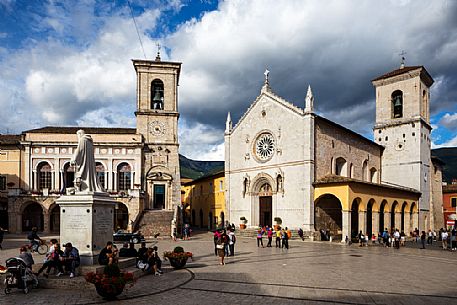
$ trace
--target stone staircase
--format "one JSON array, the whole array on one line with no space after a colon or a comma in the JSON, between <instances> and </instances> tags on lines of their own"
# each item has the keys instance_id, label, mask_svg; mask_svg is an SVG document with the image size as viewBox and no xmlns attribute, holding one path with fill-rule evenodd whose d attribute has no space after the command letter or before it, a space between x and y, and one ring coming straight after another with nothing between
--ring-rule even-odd
<instances>
[{"instance_id":1,"label":"stone staircase","mask_svg":"<svg viewBox=\"0 0 457 305\"><path fill-rule=\"evenodd\" d=\"M159 232L161 237L167 237L171 236L171 223L173 219L174 212L167 210L144 210L136 228L136 229L140 231L146 238L150 238L155 237Z\"/></svg>"}]
</instances>

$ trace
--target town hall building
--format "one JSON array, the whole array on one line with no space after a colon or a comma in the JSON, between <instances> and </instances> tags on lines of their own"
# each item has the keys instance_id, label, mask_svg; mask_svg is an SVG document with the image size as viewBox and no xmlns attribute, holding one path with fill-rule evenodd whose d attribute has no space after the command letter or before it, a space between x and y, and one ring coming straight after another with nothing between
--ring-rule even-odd
<instances>
[{"instance_id":1,"label":"town hall building","mask_svg":"<svg viewBox=\"0 0 457 305\"><path fill-rule=\"evenodd\" d=\"M432 78L423 66L404 67L403 63L400 68L376 78L372 82L376 90L376 118L373 141L362 136L315 113L314 108L314 99L310 86L307 92L304 108L299 108L275 94L271 88L267 70L264 84L259 95L234 127L229 114L227 118L225 133L225 154L226 216L231 222L240 223L246 218L250 227L274 224L274 220L281 220L283 225L293 229L302 228L310 235L321 230L330 231L332 235L341 238L350 237L360 231L371 236L386 228L391 229L397 228L407 234L415 229L424 230L442 227L441 194L441 166L431 158L431 131L429 107Z\"/></svg>"}]
</instances>

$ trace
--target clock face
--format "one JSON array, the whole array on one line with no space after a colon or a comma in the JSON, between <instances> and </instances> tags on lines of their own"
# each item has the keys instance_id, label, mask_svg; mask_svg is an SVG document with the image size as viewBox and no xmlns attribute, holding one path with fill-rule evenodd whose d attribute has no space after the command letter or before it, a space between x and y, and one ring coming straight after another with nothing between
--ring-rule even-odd
<instances>
[{"instance_id":1,"label":"clock face","mask_svg":"<svg viewBox=\"0 0 457 305\"><path fill-rule=\"evenodd\" d=\"M154 121L149 124L149 132L153 134L154 135L159 136L164 134L165 132L165 127L163 123L158 121Z\"/></svg>"},{"instance_id":2,"label":"clock face","mask_svg":"<svg viewBox=\"0 0 457 305\"><path fill-rule=\"evenodd\" d=\"M261 161L266 161L272 158L272 157L274 153L275 145L275 141L273 135L270 133L261 133L257 138L255 142L255 146L254 148L256 157Z\"/></svg>"}]
</instances>

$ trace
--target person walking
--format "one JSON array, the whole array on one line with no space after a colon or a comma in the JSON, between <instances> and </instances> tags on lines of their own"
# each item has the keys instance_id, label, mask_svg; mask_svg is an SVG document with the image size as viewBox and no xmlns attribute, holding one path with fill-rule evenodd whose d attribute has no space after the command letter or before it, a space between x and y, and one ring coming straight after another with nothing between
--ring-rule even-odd
<instances>
[{"instance_id":1,"label":"person walking","mask_svg":"<svg viewBox=\"0 0 457 305\"><path fill-rule=\"evenodd\" d=\"M426 237L426 232L424 231L423 230L420 237L421 241L422 247L421 249L425 249Z\"/></svg>"},{"instance_id":2,"label":"person walking","mask_svg":"<svg viewBox=\"0 0 457 305\"><path fill-rule=\"evenodd\" d=\"M228 233L229 241L229 248L230 252L229 256L234 256L234 247L236 242L236 238L235 234L233 230L230 230L229 235Z\"/></svg>"},{"instance_id":3,"label":"person walking","mask_svg":"<svg viewBox=\"0 0 457 305\"><path fill-rule=\"evenodd\" d=\"M400 237L401 237L398 229L397 228L393 234L393 236L395 248L399 249L400 247Z\"/></svg>"},{"instance_id":4,"label":"person walking","mask_svg":"<svg viewBox=\"0 0 457 305\"><path fill-rule=\"evenodd\" d=\"M442 242L442 246L443 250L446 250L448 246L448 234L445 228L442 232L441 236Z\"/></svg>"},{"instance_id":5,"label":"person walking","mask_svg":"<svg viewBox=\"0 0 457 305\"><path fill-rule=\"evenodd\" d=\"M455 227L454 226L451 232L450 245L451 250L453 251L457 250L457 231Z\"/></svg>"},{"instance_id":6,"label":"person walking","mask_svg":"<svg viewBox=\"0 0 457 305\"><path fill-rule=\"evenodd\" d=\"M220 233L219 230L216 230L214 233L213 237L214 243L214 245L215 255L218 256L218 250L217 243L221 235L221 231Z\"/></svg>"},{"instance_id":7,"label":"person walking","mask_svg":"<svg viewBox=\"0 0 457 305\"><path fill-rule=\"evenodd\" d=\"M219 258L220 258L220 265L225 265L224 258L225 260L225 248L224 250L225 245L227 242L227 236L224 231L224 233L220 234L216 243L216 246Z\"/></svg>"},{"instance_id":8,"label":"person walking","mask_svg":"<svg viewBox=\"0 0 457 305\"><path fill-rule=\"evenodd\" d=\"M281 248L281 231L280 227L277 227L276 232L275 230L276 242L276 248Z\"/></svg>"},{"instance_id":9,"label":"person walking","mask_svg":"<svg viewBox=\"0 0 457 305\"><path fill-rule=\"evenodd\" d=\"M267 234L268 242L267 247L272 247L272 244L271 246L272 242L273 232L272 228L267 227Z\"/></svg>"},{"instance_id":10,"label":"person walking","mask_svg":"<svg viewBox=\"0 0 457 305\"><path fill-rule=\"evenodd\" d=\"M289 249L287 248L289 248L288 244L288 240L287 227L286 228L281 230L282 247L283 248Z\"/></svg>"},{"instance_id":11,"label":"person walking","mask_svg":"<svg viewBox=\"0 0 457 305\"><path fill-rule=\"evenodd\" d=\"M433 234L431 230L430 231L429 229L428 234L427 244L432 245L433 243Z\"/></svg>"},{"instance_id":12,"label":"person walking","mask_svg":"<svg viewBox=\"0 0 457 305\"><path fill-rule=\"evenodd\" d=\"M264 248L263 241L263 237L264 231L260 228L259 227L257 234L257 246L259 247L261 244L262 248Z\"/></svg>"},{"instance_id":13,"label":"person walking","mask_svg":"<svg viewBox=\"0 0 457 305\"><path fill-rule=\"evenodd\" d=\"M8 231L4 229L2 229L4 228L0 226L0 250L4 249L2 248L2 244L4 237L4 233Z\"/></svg>"}]
</instances>

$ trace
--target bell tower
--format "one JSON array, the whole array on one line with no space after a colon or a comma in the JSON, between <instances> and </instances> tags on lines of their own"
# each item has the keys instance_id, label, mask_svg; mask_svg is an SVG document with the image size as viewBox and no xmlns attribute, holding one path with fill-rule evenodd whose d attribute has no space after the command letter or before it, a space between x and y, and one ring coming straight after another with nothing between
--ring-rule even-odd
<instances>
[{"instance_id":1,"label":"bell tower","mask_svg":"<svg viewBox=\"0 0 457 305\"><path fill-rule=\"evenodd\" d=\"M181 63L161 61L159 53L155 60L132 60L137 76L137 109L135 113L137 120L137 133L142 134L144 143L143 154L142 183L145 195L144 209L165 210L174 210L180 202L180 179L178 131L178 87Z\"/></svg>"},{"instance_id":2,"label":"bell tower","mask_svg":"<svg viewBox=\"0 0 457 305\"><path fill-rule=\"evenodd\" d=\"M430 196L431 162L431 142L430 135L431 131L429 107L430 93L430 86L435 82L423 66L406 66L402 63L400 69L395 70L374 79L372 83L376 89L376 122L374 128L374 141L385 147L382 157L382 183L407 187L421 191L421 196L417 208L419 212L418 229L426 231L429 227Z\"/></svg>"}]
</instances>

